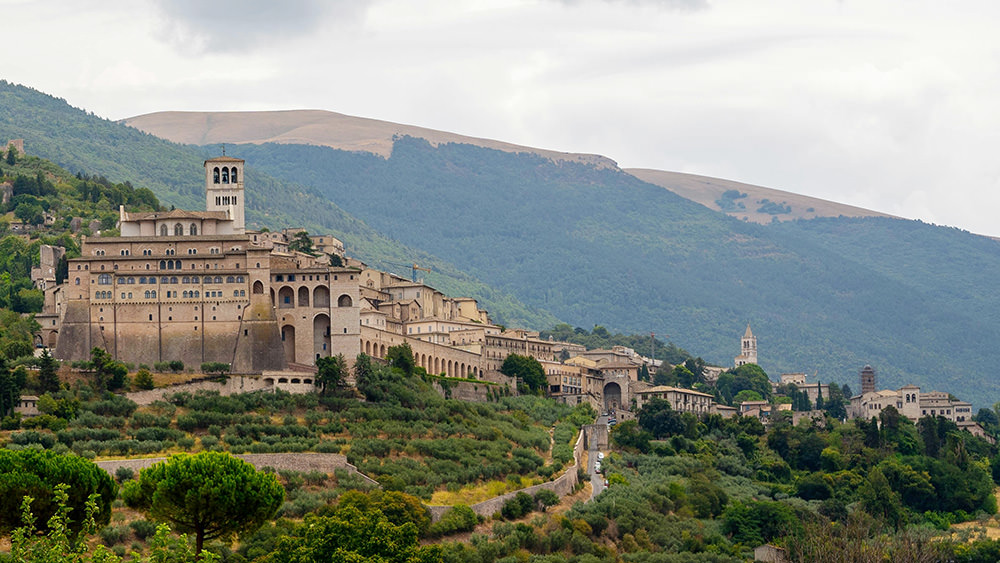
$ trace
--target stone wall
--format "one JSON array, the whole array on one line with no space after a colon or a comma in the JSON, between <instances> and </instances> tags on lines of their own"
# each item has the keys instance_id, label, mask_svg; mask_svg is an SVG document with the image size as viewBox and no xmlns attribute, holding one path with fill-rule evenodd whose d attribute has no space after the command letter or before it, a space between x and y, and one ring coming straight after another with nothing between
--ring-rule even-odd
<instances>
[{"instance_id":1,"label":"stone wall","mask_svg":"<svg viewBox=\"0 0 1000 563\"><path fill-rule=\"evenodd\" d=\"M338 469L343 469L363 479L374 486L379 487L378 482L359 472L355 466L347 462L346 457L340 454L322 453L282 453L278 454L240 454L235 456L253 465L258 469L269 467L279 470L288 470L301 472L314 471L320 471L331 474ZM154 464L167 459L163 457L151 458L99 461L94 463L112 475L116 472L118 468L125 467L137 472Z\"/></svg>"},{"instance_id":2,"label":"stone wall","mask_svg":"<svg viewBox=\"0 0 1000 563\"><path fill-rule=\"evenodd\" d=\"M215 391L224 396L257 391L273 391L278 389L294 393L301 393L314 392L317 388L311 383L273 383L275 376L266 377L240 376L230 376L224 381L220 381L216 378L208 379L148 390L126 393L125 396L139 405L149 405L156 401L163 400L166 396L184 392L193 393L200 390ZM302 374L311 378L312 374Z\"/></svg>"},{"instance_id":3,"label":"stone wall","mask_svg":"<svg viewBox=\"0 0 1000 563\"><path fill-rule=\"evenodd\" d=\"M584 448L590 450L603 450L608 448L609 444L608 428L607 424L591 424L582 426L582 432L585 437L584 444Z\"/></svg>"},{"instance_id":4,"label":"stone wall","mask_svg":"<svg viewBox=\"0 0 1000 563\"><path fill-rule=\"evenodd\" d=\"M489 395L492 390L493 395L498 392L503 393L504 389L500 386L483 383L476 383L465 381L450 381L446 383L450 389L445 390L438 379L431 382L434 390L438 392L442 397L472 402L486 402L490 400Z\"/></svg>"},{"instance_id":5,"label":"stone wall","mask_svg":"<svg viewBox=\"0 0 1000 563\"><path fill-rule=\"evenodd\" d=\"M584 434L582 430L574 447L574 461L572 465L566 468L561 476L551 481L502 495L471 505L472 510L478 515L488 519L499 511L506 502L521 492L534 496L540 489L547 489L551 490L561 497L572 493L578 481L577 476L577 468L581 466L584 440ZM452 506L428 506L433 522L440 520L443 515Z\"/></svg>"}]
</instances>

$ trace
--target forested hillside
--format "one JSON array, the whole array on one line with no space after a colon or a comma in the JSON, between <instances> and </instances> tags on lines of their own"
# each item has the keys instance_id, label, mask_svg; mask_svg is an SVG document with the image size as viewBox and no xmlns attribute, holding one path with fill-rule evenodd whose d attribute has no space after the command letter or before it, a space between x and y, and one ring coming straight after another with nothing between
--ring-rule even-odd
<instances>
[{"instance_id":1,"label":"forested hillside","mask_svg":"<svg viewBox=\"0 0 1000 563\"><path fill-rule=\"evenodd\" d=\"M65 101L26 87L0 80L0 142L23 137L27 153L53 161L73 173L99 174L115 182L126 182L150 188L164 205L190 209L204 209L204 182L203 159L220 154L222 147L216 146L201 148L177 145L69 106ZM314 189L269 176L248 161L247 172L247 224L253 228L305 227L310 232L331 234L343 240L350 255L406 275L409 269L400 266L416 262L435 271L429 282L448 294L477 297L501 323L552 326L558 319L544 310L526 307L520 300L470 275L452 264L416 247L387 237L318 194ZM230 149L229 155L242 157Z\"/></svg>"},{"instance_id":2,"label":"forested hillside","mask_svg":"<svg viewBox=\"0 0 1000 563\"><path fill-rule=\"evenodd\" d=\"M994 241L955 230L895 219L836 219L763 226L740 222L620 172L461 145L432 146L421 139L400 138L390 159L302 145L240 146L241 154L272 175L313 187L378 230L440 256L576 326L604 325L628 332L669 334L672 341L711 362L729 364L746 323L750 321L761 345L760 363L771 373L802 371L826 381L856 382L857 372L866 362L878 367L883 385L896 386L910 382L986 403L1000 397L1000 387L986 376L998 359L989 342L1000 336L997 305L989 301L988 279L1000 274L1000 246Z\"/></svg>"}]
</instances>

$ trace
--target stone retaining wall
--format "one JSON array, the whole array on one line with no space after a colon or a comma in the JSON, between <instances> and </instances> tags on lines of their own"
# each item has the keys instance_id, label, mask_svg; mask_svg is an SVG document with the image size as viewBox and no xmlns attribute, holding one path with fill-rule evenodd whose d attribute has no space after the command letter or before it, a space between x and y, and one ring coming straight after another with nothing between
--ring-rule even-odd
<instances>
[{"instance_id":1,"label":"stone retaining wall","mask_svg":"<svg viewBox=\"0 0 1000 563\"><path fill-rule=\"evenodd\" d=\"M344 455L328 453L279 453L277 454L240 454L234 455L253 465L258 469L265 467L271 467L277 470L288 470L301 472L318 471L331 474L338 469L343 469L359 477L378 488L378 482L358 471L354 465L348 463ZM137 472L167 458L161 457L154 458L96 461L97 465L112 475L121 467L126 467Z\"/></svg>"},{"instance_id":2,"label":"stone retaining wall","mask_svg":"<svg viewBox=\"0 0 1000 563\"><path fill-rule=\"evenodd\" d=\"M156 401L163 400L165 396L183 392L193 393L200 390L218 391L222 396L259 391L272 391L278 389L297 394L315 392L316 388L313 384L274 383L277 379L276 375L268 375L268 377L242 376L229 376L222 382L219 378L207 379L148 390L126 393L125 396L139 405L149 405ZM309 374L304 374L308 377L314 377Z\"/></svg>"},{"instance_id":3,"label":"stone retaining wall","mask_svg":"<svg viewBox=\"0 0 1000 563\"><path fill-rule=\"evenodd\" d=\"M502 506L519 492L523 492L533 496L541 489L547 489L551 490L561 497L572 493L578 481L577 476L577 470L581 465L583 451L584 433L582 429L574 448L574 462L561 476L554 480L516 491L511 492L471 505L472 510L478 515L488 519L501 510ZM438 521L451 506L428 506L431 514L432 522Z\"/></svg>"}]
</instances>

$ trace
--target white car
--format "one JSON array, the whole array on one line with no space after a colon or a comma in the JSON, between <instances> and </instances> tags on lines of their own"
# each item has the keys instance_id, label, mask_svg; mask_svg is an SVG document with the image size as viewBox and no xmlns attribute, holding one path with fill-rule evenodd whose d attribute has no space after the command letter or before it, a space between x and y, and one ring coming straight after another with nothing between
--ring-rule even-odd
<instances>
[{"instance_id":1,"label":"white car","mask_svg":"<svg viewBox=\"0 0 1000 563\"><path fill-rule=\"evenodd\" d=\"M598 452L598 458L599 460L603 460L605 456L603 452Z\"/></svg>"}]
</instances>

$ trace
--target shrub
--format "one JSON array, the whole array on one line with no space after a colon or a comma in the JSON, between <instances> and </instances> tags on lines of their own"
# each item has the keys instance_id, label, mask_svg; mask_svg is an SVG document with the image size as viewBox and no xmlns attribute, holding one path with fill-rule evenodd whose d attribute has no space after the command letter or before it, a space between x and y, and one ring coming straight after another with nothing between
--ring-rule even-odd
<instances>
[{"instance_id":1,"label":"shrub","mask_svg":"<svg viewBox=\"0 0 1000 563\"><path fill-rule=\"evenodd\" d=\"M100 535L103 545L110 546L118 544L123 544L131 538L131 530L129 526L125 525L110 525L102 529L99 535Z\"/></svg>"},{"instance_id":2,"label":"shrub","mask_svg":"<svg viewBox=\"0 0 1000 563\"><path fill-rule=\"evenodd\" d=\"M501 515L506 519L511 520L519 518L524 515L530 513L534 507L535 501L529 494L522 492L518 492L514 497L505 502L501 509Z\"/></svg>"},{"instance_id":3,"label":"shrub","mask_svg":"<svg viewBox=\"0 0 1000 563\"><path fill-rule=\"evenodd\" d=\"M427 532L427 536L432 537L438 537L461 532L472 531L479 522L479 517L469 506L460 504L452 507L444 513L439 521L430 525Z\"/></svg>"},{"instance_id":4,"label":"shrub","mask_svg":"<svg viewBox=\"0 0 1000 563\"><path fill-rule=\"evenodd\" d=\"M560 500L559 496L553 491L549 489L541 489L536 493L534 498L537 503L543 507L543 509L558 504Z\"/></svg>"},{"instance_id":5,"label":"shrub","mask_svg":"<svg viewBox=\"0 0 1000 563\"><path fill-rule=\"evenodd\" d=\"M138 520L132 521L129 525L137 538L143 540L154 535L156 531L157 525L154 523L144 519L142 520Z\"/></svg>"},{"instance_id":6,"label":"shrub","mask_svg":"<svg viewBox=\"0 0 1000 563\"><path fill-rule=\"evenodd\" d=\"M121 466L116 469L115 474L115 478L119 483L130 480L134 479L135 475L134 470L128 467Z\"/></svg>"},{"instance_id":7,"label":"shrub","mask_svg":"<svg viewBox=\"0 0 1000 563\"><path fill-rule=\"evenodd\" d=\"M145 368L142 368L137 372L133 382L137 389L148 390L153 389L155 386L152 376L149 370Z\"/></svg>"}]
</instances>

